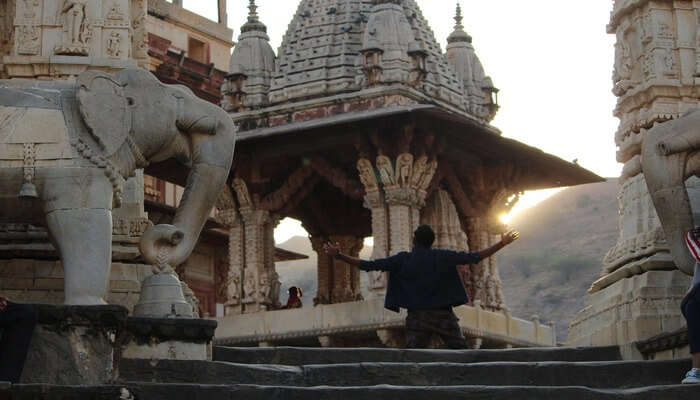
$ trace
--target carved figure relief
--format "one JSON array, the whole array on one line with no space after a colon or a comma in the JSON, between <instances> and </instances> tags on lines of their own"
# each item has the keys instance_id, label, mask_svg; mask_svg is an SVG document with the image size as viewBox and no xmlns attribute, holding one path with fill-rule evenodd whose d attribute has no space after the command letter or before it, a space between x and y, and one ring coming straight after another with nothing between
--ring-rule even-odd
<instances>
[{"instance_id":1,"label":"carved figure relief","mask_svg":"<svg viewBox=\"0 0 700 400\"><path fill-rule=\"evenodd\" d=\"M654 54L647 54L644 58L642 62L642 73L645 79L650 79L655 77L655 61Z\"/></svg>"},{"instance_id":2,"label":"carved figure relief","mask_svg":"<svg viewBox=\"0 0 700 400\"><path fill-rule=\"evenodd\" d=\"M413 168L411 180L411 187L418 188L420 184L422 178L426 171L428 162L428 157L424 155L416 160Z\"/></svg>"},{"instance_id":3,"label":"carved figure relief","mask_svg":"<svg viewBox=\"0 0 700 400\"><path fill-rule=\"evenodd\" d=\"M118 58L122 55L121 45L122 37L120 33L116 32L112 32L107 40L106 52L110 57L114 58Z\"/></svg>"},{"instance_id":4,"label":"carved figure relief","mask_svg":"<svg viewBox=\"0 0 700 400\"><path fill-rule=\"evenodd\" d=\"M664 75L669 76L674 76L676 73L676 62L673 50L669 48L665 50L664 59Z\"/></svg>"},{"instance_id":5,"label":"carved figure relief","mask_svg":"<svg viewBox=\"0 0 700 400\"><path fill-rule=\"evenodd\" d=\"M38 55L40 51L40 29L38 26L28 25L22 25L17 28L18 34L18 53L22 55Z\"/></svg>"},{"instance_id":6,"label":"carved figure relief","mask_svg":"<svg viewBox=\"0 0 700 400\"><path fill-rule=\"evenodd\" d=\"M110 8L106 16L107 19L116 20L124 20L126 16L122 13L120 5L116 2L114 2Z\"/></svg>"},{"instance_id":7,"label":"carved figure relief","mask_svg":"<svg viewBox=\"0 0 700 400\"><path fill-rule=\"evenodd\" d=\"M359 172L359 176L361 181L364 186L366 191L374 191L378 189L378 183L375 176L374 169L370 161L363 158L358 160L357 167Z\"/></svg>"},{"instance_id":8,"label":"carved figure relief","mask_svg":"<svg viewBox=\"0 0 700 400\"><path fill-rule=\"evenodd\" d=\"M617 83L631 78L631 71L632 65L631 54L630 49L628 45L624 43L619 43L616 47L615 58L615 63L613 79L614 83Z\"/></svg>"},{"instance_id":9,"label":"carved figure relief","mask_svg":"<svg viewBox=\"0 0 700 400\"><path fill-rule=\"evenodd\" d=\"M235 178L232 183L232 186L236 193L241 208L242 207L250 207L253 205L246 185L244 181L239 178Z\"/></svg>"},{"instance_id":10,"label":"carved figure relief","mask_svg":"<svg viewBox=\"0 0 700 400\"><path fill-rule=\"evenodd\" d=\"M59 20L63 26L63 42L55 47L55 53L63 55L73 55L86 56L89 52L89 45L92 34L92 27L87 17L87 0L65 0L62 7L59 10Z\"/></svg>"},{"instance_id":11,"label":"carved figure relief","mask_svg":"<svg viewBox=\"0 0 700 400\"><path fill-rule=\"evenodd\" d=\"M652 23L652 18L651 14L647 13L642 17L641 24L641 35L642 43L646 43L650 42L653 38Z\"/></svg>"},{"instance_id":12,"label":"carved figure relief","mask_svg":"<svg viewBox=\"0 0 700 400\"><path fill-rule=\"evenodd\" d=\"M427 165L425 172L422 176L419 184L418 189L426 190L430 184L437 169L438 165L437 160L431 160Z\"/></svg>"},{"instance_id":13,"label":"carved figure relief","mask_svg":"<svg viewBox=\"0 0 700 400\"><path fill-rule=\"evenodd\" d=\"M369 279L369 285L370 289L381 289L386 287L386 280L385 273L380 271L368 271Z\"/></svg>"},{"instance_id":14,"label":"carved figure relief","mask_svg":"<svg viewBox=\"0 0 700 400\"><path fill-rule=\"evenodd\" d=\"M387 156L381 155L377 157L377 166L381 180L384 186L392 186L396 185L396 180L394 175L394 171L391 160Z\"/></svg>"},{"instance_id":15,"label":"carved figure relief","mask_svg":"<svg viewBox=\"0 0 700 400\"><path fill-rule=\"evenodd\" d=\"M32 19L36 17L36 8L40 5L38 0L23 0L24 8L23 16L28 19Z\"/></svg>"},{"instance_id":16,"label":"carved figure relief","mask_svg":"<svg viewBox=\"0 0 700 400\"><path fill-rule=\"evenodd\" d=\"M270 282L269 278L268 273L263 273L260 277L259 281L258 296L259 294L258 300L262 303L270 303L270 296L272 288Z\"/></svg>"},{"instance_id":17,"label":"carved figure relief","mask_svg":"<svg viewBox=\"0 0 700 400\"><path fill-rule=\"evenodd\" d=\"M243 297L243 303L247 304L252 303L256 301L255 297L256 279L255 273L251 271L247 271L244 281L243 290L244 290Z\"/></svg>"},{"instance_id":18,"label":"carved figure relief","mask_svg":"<svg viewBox=\"0 0 700 400\"><path fill-rule=\"evenodd\" d=\"M405 153L400 155L397 159L396 174L397 180L401 187L408 187L410 184L413 166L413 155L409 153Z\"/></svg>"},{"instance_id":19,"label":"carved figure relief","mask_svg":"<svg viewBox=\"0 0 700 400\"><path fill-rule=\"evenodd\" d=\"M228 278L224 286L225 288L226 305L236 305L240 304L241 296L241 289L240 272L238 271L229 270Z\"/></svg>"}]
</instances>

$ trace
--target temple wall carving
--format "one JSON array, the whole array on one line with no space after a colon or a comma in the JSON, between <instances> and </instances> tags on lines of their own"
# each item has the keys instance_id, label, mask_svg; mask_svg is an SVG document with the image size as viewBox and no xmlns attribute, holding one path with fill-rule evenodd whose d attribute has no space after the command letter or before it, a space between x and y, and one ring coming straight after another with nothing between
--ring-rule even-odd
<instances>
[{"instance_id":1,"label":"temple wall carving","mask_svg":"<svg viewBox=\"0 0 700 400\"><path fill-rule=\"evenodd\" d=\"M47 78L57 78L75 76L87 68L113 71L132 66L148 64L148 48L146 26L147 0L8 0L1 5L0 29L3 33L1 53L4 77Z\"/></svg>"},{"instance_id":2,"label":"temple wall carving","mask_svg":"<svg viewBox=\"0 0 700 400\"><path fill-rule=\"evenodd\" d=\"M666 240L641 171L640 155L647 131L655 125L678 117L689 109L698 107L700 96L697 89L700 77L700 1L682 1L615 0L607 33L616 35L615 54L612 77L613 92L618 98L614 114L621 121L613 138L618 148L616 160L623 164L618 197L619 221L619 234L617 242L605 255L600 278L592 284L586 306L572 322L569 337L569 343L591 345L624 344L643 339L677 328L680 320L678 293L684 293L688 282L675 269ZM695 214L700 210L700 201L698 179L690 179L686 184ZM655 293L655 301L664 306L647 308L651 293ZM629 289L622 298L617 295ZM643 311L636 312L638 304Z\"/></svg>"},{"instance_id":3,"label":"temple wall carving","mask_svg":"<svg viewBox=\"0 0 700 400\"><path fill-rule=\"evenodd\" d=\"M218 210L217 218L229 228L229 260L225 286L220 290L226 294L225 313L232 314L256 312L279 308L280 282L274 263L274 230L281 219L268 211L257 208L243 179L235 178L232 184L235 200L219 201L232 208Z\"/></svg>"}]
</instances>

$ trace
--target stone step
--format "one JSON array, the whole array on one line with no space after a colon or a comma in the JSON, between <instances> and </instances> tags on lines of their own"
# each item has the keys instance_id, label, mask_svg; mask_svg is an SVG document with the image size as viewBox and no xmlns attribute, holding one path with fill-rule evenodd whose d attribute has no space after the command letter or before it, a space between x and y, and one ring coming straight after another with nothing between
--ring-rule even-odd
<instances>
[{"instance_id":1,"label":"stone step","mask_svg":"<svg viewBox=\"0 0 700 400\"><path fill-rule=\"evenodd\" d=\"M470 363L503 361L524 362L557 361L579 362L590 361L610 361L621 360L619 346L578 348L531 348L500 350L415 350L393 349L363 348L352 349L348 348L303 348L287 347L265 348L240 348L215 346L213 353L214 361L221 361L248 364L304 365L371 362L441 362Z\"/></svg>"},{"instance_id":2,"label":"stone step","mask_svg":"<svg viewBox=\"0 0 700 400\"><path fill-rule=\"evenodd\" d=\"M581 362L543 362L535 363L501 362L466 364L450 363L364 363L294 366L270 365L251 365L220 362L163 360L159 361L123 359L120 368L120 381L126 382L133 381L169 383L236 384L308 387L327 385L332 386L370 386L383 384L405 386L489 385L520 386L583 386L593 388L630 388L657 385L678 384L691 365L690 360Z\"/></svg>"},{"instance_id":3,"label":"stone step","mask_svg":"<svg viewBox=\"0 0 700 400\"><path fill-rule=\"evenodd\" d=\"M136 400L217 400L243 399L252 400L372 400L376 399L389 400L441 400L470 399L508 400L630 400L670 400L697 399L700 393L700 385L682 385L647 387L635 389L619 390L604 390L579 387L466 386L436 387L406 387L385 385L361 387L320 387L306 388L275 386L229 385L188 385L129 383L124 385L104 386L59 386L37 385L15 385L8 388L0 388L0 399L17 400L33 399L52 400L83 400L132 398Z\"/></svg>"}]
</instances>

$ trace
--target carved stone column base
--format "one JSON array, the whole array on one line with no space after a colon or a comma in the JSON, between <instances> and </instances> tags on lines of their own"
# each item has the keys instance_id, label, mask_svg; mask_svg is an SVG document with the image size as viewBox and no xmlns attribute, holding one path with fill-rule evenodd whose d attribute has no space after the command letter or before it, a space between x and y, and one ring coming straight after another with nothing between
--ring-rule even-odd
<instances>
[{"instance_id":1,"label":"carved stone column base","mask_svg":"<svg viewBox=\"0 0 700 400\"><path fill-rule=\"evenodd\" d=\"M217 325L217 321L202 319L181 319L137 318L128 318L126 332L120 337L121 357L126 358L160 360L164 359L173 360L211 360L211 345Z\"/></svg>"},{"instance_id":2,"label":"carved stone column base","mask_svg":"<svg viewBox=\"0 0 700 400\"><path fill-rule=\"evenodd\" d=\"M24 383L39 383L61 385L97 385L111 382L118 377L118 365L115 365L116 335L126 324L128 310L121 306L67 306L35 305L39 322L35 329L21 380Z\"/></svg>"}]
</instances>

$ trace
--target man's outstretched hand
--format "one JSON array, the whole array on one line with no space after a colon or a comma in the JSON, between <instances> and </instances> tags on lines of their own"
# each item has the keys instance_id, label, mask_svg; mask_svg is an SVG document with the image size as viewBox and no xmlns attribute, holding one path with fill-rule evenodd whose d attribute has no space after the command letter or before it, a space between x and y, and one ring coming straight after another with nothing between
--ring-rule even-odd
<instances>
[{"instance_id":1,"label":"man's outstretched hand","mask_svg":"<svg viewBox=\"0 0 700 400\"><path fill-rule=\"evenodd\" d=\"M326 254L332 257L337 257L340 252L340 248L338 243L334 243L328 242L324 244L324 250Z\"/></svg>"},{"instance_id":2,"label":"man's outstretched hand","mask_svg":"<svg viewBox=\"0 0 700 400\"><path fill-rule=\"evenodd\" d=\"M518 239L519 237L519 232L512 230L501 235L501 240L504 245L508 245L512 243Z\"/></svg>"},{"instance_id":3,"label":"man's outstretched hand","mask_svg":"<svg viewBox=\"0 0 700 400\"><path fill-rule=\"evenodd\" d=\"M5 297L0 295L0 312L4 311L7 306L8 302L8 299Z\"/></svg>"}]
</instances>

